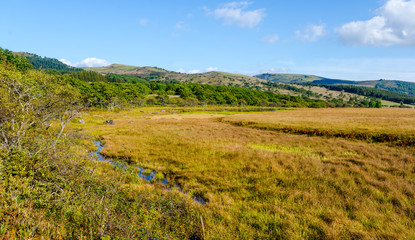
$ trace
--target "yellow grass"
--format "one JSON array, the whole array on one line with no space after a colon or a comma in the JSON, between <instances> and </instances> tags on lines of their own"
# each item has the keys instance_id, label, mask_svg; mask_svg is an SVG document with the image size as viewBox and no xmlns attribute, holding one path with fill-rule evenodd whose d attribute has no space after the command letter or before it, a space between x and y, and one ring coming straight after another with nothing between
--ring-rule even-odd
<instances>
[{"instance_id":1,"label":"yellow grass","mask_svg":"<svg viewBox=\"0 0 415 240\"><path fill-rule=\"evenodd\" d=\"M237 115L226 117L225 120L247 121L251 121L259 123L300 127L306 127L323 129L350 130L362 130L370 132L376 132L395 133L409 135L415 134L415 109L387 109L347 108L345 109L339 108L337 109L304 109L286 112L277 112L243 115Z\"/></svg>"},{"instance_id":2,"label":"yellow grass","mask_svg":"<svg viewBox=\"0 0 415 240\"><path fill-rule=\"evenodd\" d=\"M146 119L147 114L139 111L150 112L154 109L136 109L132 111L116 112L91 112L85 116L86 125L74 124L73 127L81 127L85 132L103 140L105 155L123 160L131 164L153 169L166 175L171 184L178 183L186 193L206 199L206 239L244 239L267 238L306 239L376 239L415 239L415 152L414 148L393 147L383 143L370 143L333 138L311 137L230 125L226 121L252 121L269 124L336 129L357 129L404 134L413 134L415 130L415 111L406 110L332 109L312 109L266 113L239 114L227 116L216 114L176 114L164 113ZM106 119L113 119L116 125L103 125ZM218 118L224 118L225 122L219 122Z\"/></svg>"}]
</instances>

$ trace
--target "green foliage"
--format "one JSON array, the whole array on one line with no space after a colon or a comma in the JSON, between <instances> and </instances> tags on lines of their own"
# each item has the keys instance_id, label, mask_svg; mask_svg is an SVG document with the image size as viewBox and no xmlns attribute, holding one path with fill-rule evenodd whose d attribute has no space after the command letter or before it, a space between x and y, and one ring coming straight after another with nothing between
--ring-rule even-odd
<instances>
[{"instance_id":1,"label":"green foliage","mask_svg":"<svg viewBox=\"0 0 415 240\"><path fill-rule=\"evenodd\" d=\"M71 67L67 65L56 59L52 58L45 57L41 57L35 54L23 53L22 55L29 60L29 61L33 66L34 69L52 69L56 70L75 71L82 71L82 69Z\"/></svg>"},{"instance_id":2,"label":"green foliage","mask_svg":"<svg viewBox=\"0 0 415 240\"><path fill-rule=\"evenodd\" d=\"M244 88L191 83L180 83L175 80L170 80L166 82L145 81L136 77L111 74L105 78L120 79L121 82L111 82L105 81L103 76L97 73L85 71L71 74L70 81L75 88L79 89L82 95L83 102L88 106L106 106L110 103L119 102L126 104L137 103L142 104L145 97L149 94L156 94L158 98L147 98L146 102L150 105L164 105L169 104L192 105L202 104L235 105L267 106L312 107L327 107L326 102L319 100L313 100L307 97L303 97L284 95L248 89ZM174 95L179 95L182 100L187 100L179 103L177 99L168 99L167 94ZM127 83L128 81L135 83Z\"/></svg>"},{"instance_id":3,"label":"green foliage","mask_svg":"<svg viewBox=\"0 0 415 240\"><path fill-rule=\"evenodd\" d=\"M411 95L415 95L415 83L402 81L395 81L385 80L381 80L376 83L375 88L383 89L386 90L394 92L402 93Z\"/></svg>"},{"instance_id":4,"label":"green foliage","mask_svg":"<svg viewBox=\"0 0 415 240\"><path fill-rule=\"evenodd\" d=\"M402 102L406 104L415 104L415 96L408 95L406 94L388 91L386 90L367 87L358 86L350 85L318 85L324 87L330 90L343 91L373 98L376 98L391 101L398 103Z\"/></svg>"},{"instance_id":5,"label":"green foliage","mask_svg":"<svg viewBox=\"0 0 415 240\"><path fill-rule=\"evenodd\" d=\"M133 103L138 100L143 99L145 95L149 94L151 91L146 84L142 84L120 83L98 82L85 82L75 78L70 78L71 84L81 92L81 96L83 103L87 106L108 106L108 104L116 102Z\"/></svg>"},{"instance_id":6,"label":"green foliage","mask_svg":"<svg viewBox=\"0 0 415 240\"><path fill-rule=\"evenodd\" d=\"M80 72L74 72L70 74L71 77L76 78L83 81L88 82L102 82L107 81L106 77L103 75L96 72L90 71L82 71Z\"/></svg>"},{"instance_id":7,"label":"green foliage","mask_svg":"<svg viewBox=\"0 0 415 240\"><path fill-rule=\"evenodd\" d=\"M271 88L279 89L283 89L291 91L302 94L308 97L318 97L318 94L306 89L296 87L296 86L285 84L281 84L273 82L269 81L271 82L265 82L264 85Z\"/></svg>"},{"instance_id":8,"label":"green foliage","mask_svg":"<svg viewBox=\"0 0 415 240\"><path fill-rule=\"evenodd\" d=\"M63 123L73 116L74 112L71 110L77 102L79 92L68 83L38 71L31 70L27 70L23 73L19 71L11 70L6 69L0 66L0 131L1 135L0 142L0 148L6 148L10 151L16 149L24 149L33 153L52 145L42 142L37 142L33 140L33 136L43 132L48 132L51 136L45 137L56 142L61 135L54 132L58 124L63 128Z\"/></svg>"},{"instance_id":9,"label":"green foliage","mask_svg":"<svg viewBox=\"0 0 415 240\"><path fill-rule=\"evenodd\" d=\"M92 161L81 145L84 137L72 132L68 138L64 131L65 124L77 113L73 111L79 97L77 87L85 92L89 89L98 89L91 93L113 98L119 90L129 96L125 85L99 82L89 83L63 75L54 76L35 70L24 68L20 57L15 57L6 53L6 58L2 58L3 63L0 68L0 239L7 239L173 239L202 239L200 223L201 210L190 199L177 192L168 192L144 186L135 172L117 170L111 166Z\"/></svg>"},{"instance_id":10,"label":"green foliage","mask_svg":"<svg viewBox=\"0 0 415 240\"><path fill-rule=\"evenodd\" d=\"M305 84L331 85L353 85L359 87L365 87L369 86L377 89L381 89L404 94L415 95L415 83L402 81L392 80L384 80L382 79L377 81L373 80L369 81L355 81L334 79L324 78L310 75L292 74L272 74L266 73L255 76L255 77L266 80L276 83Z\"/></svg>"},{"instance_id":11,"label":"green foliage","mask_svg":"<svg viewBox=\"0 0 415 240\"><path fill-rule=\"evenodd\" d=\"M6 65L9 67L15 68L16 69L20 71L26 71L31 68L32 68L32 66L27 59L21 56L16 55L12 52L6 49L7 50L3 50L1 47L0 50L0 64Z\"/></svg>"},{"instance_id":12,"label":"green foliage","mask_svg":"<svg viewBox=\"0 0 415 240\"><path fill-rule=\"evenodd\" d=\"M127 83L143 83L147 82L146 80L137 76L126 75L118 74L114 74L110 73L105 75L107 81L110 82Z\"/></svg>"},{"instance_id":13,"label":"green foliage","mask_svg":"<svg viewBox=\"0 0 415 240\"><path fill-rule=\"evenodd\" d=\"M176 83L169 84L163 83L151 83L149 87L153 90L164 90L169 91L181 96L182 99L195 98L202 103L215 104L241 105L262 106L272 104L278 104L282 106L304 106L302 107L310 106L314 103L318 103L326 106L323 101L310 99L306 97L302 97L276 94L271 92L267 92L247 89L247 88L232 87L226 86L217 86L213 85L189 83L190 84Z\"/></svg>"},{"instance_id":14,"label":"green foliage","mask_svg":"<svg viewBox=\"0 0 415 240\"><path fill-rule=\"evenodd\" d=\"M382 108L382 102L380 100L376 100L375 107L376 108Z\"/></svg>"},{"instance_id":15,"label":"green foliage","mask_svg":"<svg viewBox=\"0 0 415 240\"><path fill-rule=\"evenodd\" d=\"M311 75L293 74L281 74L263 73L265 74L256 75L255 77L273 82L280 83L300 83L311 82L317 80L322 80L323 78Z\"/></svg>"}]
</instances>

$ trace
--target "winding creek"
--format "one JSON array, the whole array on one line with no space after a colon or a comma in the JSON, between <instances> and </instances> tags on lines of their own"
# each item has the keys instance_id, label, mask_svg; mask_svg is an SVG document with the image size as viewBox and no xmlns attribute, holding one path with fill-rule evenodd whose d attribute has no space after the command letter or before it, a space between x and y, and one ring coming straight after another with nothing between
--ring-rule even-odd
<instances>
[{"instance_id":1,"label":"winding creek","mask_svg":"<svg viewBox=\"0 0 415 240\"><path fill-rule=\"evenodd\" d=\"M142 179L151 184L158 182L162 183L166 190L172 190L172 188L168 187L169 183L166 177L165 177L160 181L160 176L164 176L161 174L158 175L156 171L148 169L138 166L135 167L140 170L138 174L137 175ZM116 168L119 168L125 171L127 170L127 165L122 163L116 162L109 158L107 158L101 154L103 147L101 142L99 141L93 141L96 146L97 146L97 150L95 152L91 152L90 155L94 157L99 161L103 162L107 162L109 163ZM205 199L201 197L193 196L192 199L197 202L201 204L206 204L206 200ZM179 184L175 183L171 184L169 184L179 189L179 191L186 194L180 186Z\"/></svg>"}]
</instances>

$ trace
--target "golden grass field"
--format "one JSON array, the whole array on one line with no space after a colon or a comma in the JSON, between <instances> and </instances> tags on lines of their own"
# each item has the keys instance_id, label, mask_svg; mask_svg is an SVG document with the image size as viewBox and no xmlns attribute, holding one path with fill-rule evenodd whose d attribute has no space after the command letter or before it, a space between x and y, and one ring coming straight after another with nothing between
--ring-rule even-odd
<instances>
[{"instance_id":1,"label":"golden grass field","mask_svg":"<svg viewBox=\"0 0 415 240\"><path fill-rule=\"evenodd\" d=\"M227 118L227 120L244 121L252 121L267 124L275 124L299 127L319 128L326 129L365 131L372 132L378 132L415 135L415 109L373 109L357 108L335 109L323 108L325 109L304 109L292 111L286 111L263 113L256 114L234 115Z\"/></svg>"},{"instance_id":2,"label":"golden grass field","mask_svg":"<svg viewBox=\"0 0 415 240\"><path fill-rule=\"evenodd\" d=\"M247 126L255 128L273 130L293 133L297 133L320 136L334 136L353 139L365 140L371 142L389 142L397 145L408 146L415 144L415 111L412 109L380 109L353 109L318 109L308 110L306 109L294 111L230 116L220 120L231 124Z\"/></svg>"},{"instance_id":3,"label":"golden grass field","mask_svg":"<svg viewBox=\"0 0 415 240\"><path fill-rule=\"evenodd\" d=\"M84 114L86 124L73 123L71 128L78 128L96 139L101 139L104 144L103 152L106 156L126 162L132 165L141 166L162 172L170 182L179 184L187 194L204 198L207 202L204 206L207 239L259 239L263 238L280 239L415 239L415 149L412 145L403 147L386 142L380 143L333 137L292 134L273 130L272 126L279 126L353 132L357 131L372 134L382 133L410 137L415 136L415 111L411 109L305 109L285 111L235 114L229 112L221 113L203 112L172 114L168 112L160 112L161 108L142 108L119 112L95 111ZM270 130L254 128L247 124L234 125L235 122L268 126ZM115 125L104 125L106 119L114 119ZM148 114L156 110L160 114Z\"/></svg>"}]
</instances>

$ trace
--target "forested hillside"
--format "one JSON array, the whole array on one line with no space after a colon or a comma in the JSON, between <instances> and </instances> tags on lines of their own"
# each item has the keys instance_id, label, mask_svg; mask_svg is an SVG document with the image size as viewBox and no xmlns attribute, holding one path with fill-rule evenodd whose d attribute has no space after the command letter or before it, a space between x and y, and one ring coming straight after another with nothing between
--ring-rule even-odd
<instances>
[{"instance_id":1,"label":"forested hillside","mask_svg":"<svg viewBox=\"0 0 415 240\"><path fill-rule=\"evenodd\" d=\"M415 95L415 83L408 82L402 81L381 80L380 80L376 83L375 88L377 88L387 90L395 92L407 94L411 95Z\"/></svg>"},{"instance_id":2,"label":"forested hillside","mask_svg":"<svg viewBox=\"0 0 415 240\"><path fill-rule=\"evenodd\" d=\"M78 68L71 67L67 65L56 59L52 58L45 57L41 57L35 54L29 53L18 52L14 54L23 56L29 60L30 64L32 64L34 69L53 69L57 70L74 71L82 71L82 69Z\"/></svg>"},{"instance_id":3,"label":"forested hillside","mask_svg":"<svg viewBox=\"0 0 415 240\"><path fill-rule=\"evenodd\" d=\"M275 74L265 73L263 74L256 75L253 77L255 77L273 82L280 83L300 83L311 82L325 79L317 76L300 74Z\"/></svg>"},{"instance_id":4,"label":"forested hillside","mask_svg":"<svg viewBox=\"0 0 415 240\"><path fill-rule=\"evenodd\" d=\"M366 85L370 86L375 82L371 81L361 82L329 79L308 75L282 74L263 74L255 77L219 72L212 72L197 74L186 74L169 71L154 67L138 67L116 64L100 68L88 68L82 69L72 68L52 58L43 58L34 54L18 53L31 61L34 69L44 69L48 73L69 82L81 91L84 103L88 106L125 106L126 104L141 105L145 104L158 105L174 104L179 105L209 105L216 104L266 106L319 107L362 107L379 106L377 99L382 99L398 103L414 104L413 97L406 94L400 94L376 88L401 89L399 90L410 89L412 83L382 80L376 82L375 88L368 89L359 85ZM353 97L344 98L341 93L339 97L332 97L331 93L325 95L320 92L316 92L291 83L303 84L305 83L325 88L329 91L346 92L363 96L363 98ZM339 87L339 84L350 83L349 87ZM9 55L13 53L9 51Z\"/></svg>"},{"instance_id":5,"label":"forested hillside","mask_svg":"<svg viewBox=\"0 0 415 240\"><path fill-rule=\"evenodd\" d=\"M271 106L300 107L326 107L330 105L321 100L315 100L305 97L301 97L278 94L271 92L258 91L242 88L192 83L180 83L176 81L166 82L145 82L125 83L102 81L83 81L77 78L72 77L70 81L77 88L81 91L85 103L92 106L111 103L110 102L119 104L124 103L134 103L140 105L146 104L155 105L166 105L170 104L185 105L222 105L226 104L230 105ZM146 97L151 94L155 96ZM179 96L173 98L172 95Z\"/></svg>"},{"instance_id":6,"label":"forested hillside","mask_svg":"<svg viewBox=\"0 0 415 240\"><path fill-rule=\"evenodd\" d=\"M249 76L215 71L204 73L189 74L170 71L155 67L139 67L117 64L113 64L107 67L91 68L84 68L84 70L95 71L104 74L114 74L135 76L151 80L164 81L176 80L183 83L195 83L215 85L230 86L241 87L259 90L263 86L262 83L267 82L261 79Z\"/></svg>"},{"instance_id":7,"label":"forested hillside","mask_svg":"<svg viewBox=\"0 0 415 240\"><path fill-rule=\"evenodd\" d=\"M393 92L402 93L404 94L415 95L415 83L411 82L400 81L392 80L383 80L355 81L335 79L324 78L311 75L291 74L274 74L266 73L264 74L256 75L255 77L277 83L300 84L306 84L310 83L324 85L339 85L337 84L346 85L354 85L364 87L371 87L379 89L387 90Z\"/></svg>"},{"instance_id":8,"label":"forested hillside","mask_svg":"<svg viewBox=\"0 0 415 240\"><path fill-rule=\"evenodd\" d=\"M321 86L326 87L327 89L339 91L343 91L351 93L355 93L364 96L382 99L392 101L398 103L402 102L406 104L415 104L415 96L396 92L389 91L381 89L366 87L350 85L318 85Z\"/></svg>"},{"instance_id":9,"label":"forested hillside","mask_svg":"<svg viewBox=\"0 0 415 240\"><path fill-rule=\"evenodd\" d=\"M345 92L354 93L369 98L377 98L398 103L402 102L407 103L412 102L404 95L395 94L391 91L401 92L406 91L411 94L411 86L415 86L415 84L400 81L353 81L324 78L310 75L292 74L263 74L252 77L242 75L219 72L212 72L197 74L184 74L153 67L138 67L116 64L114 64L106 67L96 68L85 68L86 70L93 71L112 76L123 76L116 82L126 82L125 77L130 76L130 82L136 77L153 81L166 82L176 81L183 83L196 83L212 85L233 86L263 91L270 91L276 93L280 90L287 90L284 92L292 93L293 95L310 97L315 99L326 100L320 93L313 92L309 90L305 90L291 85L294 84L317 84L322 87L330 85L345 84L364 86L370 86L374 88L388 89L391 93L383 92L383 94L359 94L363 91L347 91ZM364 102L354 99L350 102L341 104L342 100L330 98L335 106L369 106L370 99L366 99ZM336 88L326 88L329 90L342 92ZM378 93L383 91L374 91Z\"/></svg>"}]
</instances>

